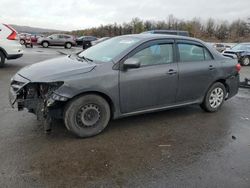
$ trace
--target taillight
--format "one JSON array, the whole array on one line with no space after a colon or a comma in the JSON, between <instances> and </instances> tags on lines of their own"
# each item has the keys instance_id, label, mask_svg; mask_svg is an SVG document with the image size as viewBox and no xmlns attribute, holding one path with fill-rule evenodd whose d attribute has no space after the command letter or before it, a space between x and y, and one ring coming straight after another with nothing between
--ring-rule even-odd
<instances>
[{"instance_id":1,"label":"taillight","mask_svg":"<svg viewBox=\"0 0 250 188\"><path fill-rule=\"evenodd\" d=\"M236 65L236 68L237 72L240 72L241 68L241 66L238 62Z\"/></svg>"},{"instance_id":2,"label":"taillight","mask_svg":"<svg viewBox=\"0 0 250 188\"><path fill-rule=\"evenodd\" d=\"M15 29L14 29L10 26L6 24L2 24L4 25L9 29L11 30L11 34L6 38L9 40L17 40L17 33Z\"/></svg>"}]
</instances>

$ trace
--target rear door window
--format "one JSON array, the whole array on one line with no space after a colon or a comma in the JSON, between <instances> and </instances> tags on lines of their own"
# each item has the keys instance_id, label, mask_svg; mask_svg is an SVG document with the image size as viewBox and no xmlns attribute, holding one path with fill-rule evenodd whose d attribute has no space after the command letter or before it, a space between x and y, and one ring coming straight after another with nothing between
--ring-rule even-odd
<instances>
[{"instance_id":1,"label":"rear door window","mask_svg":"<svg viewBox=\"0 0 250 188\"><path fill-rule=\"evenodd\" d=\"M213 59L210 53L207 49L199 45L193 44L183 43L179 43L178 45L179 53L179 57L181 62L191 62L202 61L209 60Z\"/></svg>"}]
</instances>

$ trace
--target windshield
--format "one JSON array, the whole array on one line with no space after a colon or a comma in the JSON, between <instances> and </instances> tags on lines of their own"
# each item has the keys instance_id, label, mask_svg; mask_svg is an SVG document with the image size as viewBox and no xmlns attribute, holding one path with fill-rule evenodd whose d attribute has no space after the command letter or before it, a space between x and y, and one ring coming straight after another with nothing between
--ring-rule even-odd
<instances>
[{"instance_id":1,"label":"windshield","mask_svg":"<svg viewBox=\"0 0 250 188\"><path fill-rule=\"evenodd\" d=\"M250 44L238 44L233 47L231 48L234 50L245 50L250 51Z\"/></svg>"},{"instance_id":2,"label":"windshield","mask_svg":"<svg viewBox=\"0 0 250 188\"><path fill-rule=\"evenodd\" d=\"M79 54L79 57L82 57L96 61L105 62L109 62L126 50L131 47L135 44L140 41L140 39L135 37L127 36L120 36L122 37L117 37L107 40L92 47L86 50Z\"/></svg>"}]
</instances>

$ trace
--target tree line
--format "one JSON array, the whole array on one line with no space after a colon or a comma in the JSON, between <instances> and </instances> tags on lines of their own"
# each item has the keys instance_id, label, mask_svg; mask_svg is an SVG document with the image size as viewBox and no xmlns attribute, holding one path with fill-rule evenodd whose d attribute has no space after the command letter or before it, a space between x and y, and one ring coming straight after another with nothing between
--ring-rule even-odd
<instances>
[{"instance_id":1,"label":"tree line","mask_svg":"<svg viewBox=\"0 0 250 188\"><path fill-rule=\"evenodd\" d=\"M117 23L105 25L99 25L101 26L82 30L76 30L69 33L78 36L87 35L91 35L99 37L110 37L127 34L135 34L150 30L160 29L173 30L184 30L189 32L191 37L194 37L202 39L206 41L217 42L243 42L247 41L250 42L250 18L245 20L243 19L238 19L231 22L227 21L217 21L214 19L210 18L205 21L201 21L198 17L191 20L182 20L175 18L172 14L165 20L159 21L143 20L139 18L134 18L129 22L121 24L117 24Z\"/></svg>"}]
</instances>

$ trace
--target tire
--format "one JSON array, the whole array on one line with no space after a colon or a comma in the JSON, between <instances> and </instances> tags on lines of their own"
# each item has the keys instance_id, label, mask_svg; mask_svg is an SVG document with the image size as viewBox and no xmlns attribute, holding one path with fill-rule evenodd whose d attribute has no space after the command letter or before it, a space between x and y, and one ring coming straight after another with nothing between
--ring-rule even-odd
<instances>
[{"instance_id":1,"label":"tire","mask_svg":"<svg viewBox=\"0 0 250 188\"><path fill-rule=\"evenodd\" d=\"M224 85L222 83L218 82L216 82L210 87L205 96L203 103L201 104L201 108L206 111L209 112L215 112L219 110L223 104L225 99L226 94L226 90Z\"/></svg>"},{"instance_id":2,"label":"tire","mask_svg":"<svg viewBox=\"0 0 250 188\"><path fill-rule=\"evenodd\" d=\"M42 42L42 46L45 48L48 48L49 44L47 41L43 41L45 42Z\"/></svg>"},{"instance_id":3,"label":"tire","mask_svg":"<svg viewBox=\"0 0 250 188\"><path fill-rule=\"evenodd\" d=\"M69 42L68 41L65 45L66 50L67 49L70 49L72 46L73 45Z\"/></svg>"},{"instance_id":4,"label":"tire","mask_svg":"<svg viewBox=\"0 0 250 188\"><path fill-rule=\"evenodd\" d=\"M25 44L25 40L21 39L20 42L21 45L24 45Z\"/></svg>"},{"instance_id":5,"label":"tire","mask_svg":"<svg viewBox=\"0 0 250 188\"><path fill-rule=\"evenodd\" d=\"M68 103L65 108L64 115L64 122L67 129L79 137L83 138L88 137L90 137L98 134L104 130L108 124L108 123L110 119L110 109L109 105L105 99L98 95L94 95L90 94L88 95L84 95L73 100Z\"/></svg>"},{"instance_id":6,"label":"tire","mask_svg":"<svg viewBox=\"0 0 250 188\"><path fill-rule=\"evenodd\" d=\"M1 50L0 53L0 67L3 67L5 62L5 56L3 52Z\"/></svg>"},{"instance_id":7,"label":"tire","mask_svg":"<svg viewBox=\"0 0 250 188\"><path fill-rule=\"evenodd\" d=\"M250 58L247 56L242 59L242 63L240 63L244 66L248 66L250 63Z\"/></svg>"},{"instance_id":8,"label":"tire","mask_svg":"<svg viewBox=\"0 0 250 188\"><path fill-rule=\"evenodd\" d=\"M83 42L83 50L85 50L87 48L86 43L87 42Z\"/></svg>"}]
</instances>

